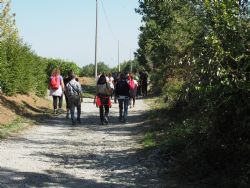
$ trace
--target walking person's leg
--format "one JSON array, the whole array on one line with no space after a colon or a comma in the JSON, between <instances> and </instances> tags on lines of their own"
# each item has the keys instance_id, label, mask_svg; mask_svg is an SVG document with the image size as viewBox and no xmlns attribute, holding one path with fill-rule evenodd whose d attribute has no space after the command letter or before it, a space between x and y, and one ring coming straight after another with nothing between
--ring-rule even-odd
<instances>
[{"instance_id":1,"label":"walking person's leg","mask_svg":"<svg viewBox=\"0 0 250 188\"><path fill-rule=\"evenodd\" d=\"M69 103L70 113L71 117L72 125L76 125L75 114L74 116L75 110L75 105L74 98L72 97L70 97L68 101Z\"/></svg>"},{"instance_id":2,"label":"walking person's leg","mask_svg":"<svg viewBox=\"0 0 250 188\"><path fill-rule=\"evenodd\" d=\"M70 111L68 101L68 96L67 98L66 93L65 95L66 109L66 119L69 119L69 115Z\"/></svg>"},{"instance_id":3,"label":"walking person's leg","mask_svg":"<svg viewBox=\"0 0 250 188\"><path fill-rule=\"evenodd\" d=\"M80 123L81 123L81 118L80 120L81 112L81 101L80 96L78 100L77 98L77 122Z\"/></svg>"},{"instance_id":4,"label":"walking person's leg","mask_svg":"<svg viewBox=\"0 0 250 188\"><path fill-rule=\"evenodd\" d=\"M123 99L118 99L119 105L119 120L122 121L123 117Z\"/></svg>"},{"instance_id":5,"label":"walking person's leg","mask_svg":"<svg viewBox=\"0 0 250 188\"><path fill-rule=\"evenodd\" d=\"M135 105L135 96L133 96L133 108Z\"/></svg>"},{"instance_id":6,"label":"walking person's leg","mask_svg":"<svg viewBox=\"0 0 250 188\"><path fill-rule=\"evenodd\" d=\"M58 104L58 108L60 114L62 111L62 104L63 98L63 94L60 96L58 96L59 103Z\"/></svg>"},{"instance_id":7,"label":"walking person's leg","mask_svg":"<svg viewBox=\"0 0 250 188\"><path fill-rule=\"evenodd\" d=\"M109 106L107 105L104 106L105 110L105 113L104 120L107 125L109 122L109 117L108 119L109 113Z\"/></svg>"},{"instance_id":8,"label":"walking person's leg","mask_svg":"<svg viewBox=\"0 0 250 188\"><path fill-rule=\"evenodd\" d=\"M129 98L128 99L124 99L124 111L123 120L125 124L127 121L128 110Z\"/></svg>"},{"instance_id":9,"label":"walking person's leg","mask_svg":"<svg viewBox=\"0 0 250 188\"><path fill-rule=\"evenodd\" d=\"M57 112L57 96L53 96L53 106L54 114L58 113Z\"/></svg>"},{"instance_id":10,"label":"walking person's leg","mask_svg":"<svg viewBox=\"0 0 250 188\"><path fill-rule=\"evenodd\" d=\"M141 95L144 96L144 84L142 82L141 87Z\"/></svg>"},{"instance_id":11,"label":"walking person's leg","mask_svg":"<svg viewBox=\"0 0 250 188\"><path fill-rule=\"evenodd\" d=\"M105 123L104 122L104 106L103 105L99 107L100 117L101 124Z\"/></svg>"}]
</instances>

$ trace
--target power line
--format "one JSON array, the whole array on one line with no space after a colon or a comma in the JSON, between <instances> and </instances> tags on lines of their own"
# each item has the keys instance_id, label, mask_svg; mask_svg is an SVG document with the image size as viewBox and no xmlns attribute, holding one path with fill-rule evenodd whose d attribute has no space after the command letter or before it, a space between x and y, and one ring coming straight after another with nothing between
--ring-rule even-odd
<instances>
[{"instance_id":1,"label":"power line","mask_svg":"<svg viewBox=\"0 0 250 188\"><path fill-rule=\"evenodd\" d=\"M117 38L115 34L114 33L108 18L106 10L104 6L104 4L102 0L99 2L101 2L103 11L104 11L105 18L108 26L111 32L112 36L115 41L117 41Z\"/></svg>"}]
</instances>

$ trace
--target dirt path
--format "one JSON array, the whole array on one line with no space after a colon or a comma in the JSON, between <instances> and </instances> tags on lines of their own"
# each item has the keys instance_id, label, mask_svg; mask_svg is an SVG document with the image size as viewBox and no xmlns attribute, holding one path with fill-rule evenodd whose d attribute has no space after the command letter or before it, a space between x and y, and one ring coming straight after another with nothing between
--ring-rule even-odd
<instances>
[{"instance_id":1,"label":"dirt path","mask_svg":"<svg viewBox=\"0 0 250 188\"><path fill-rule=\"evenodd\" d=\"M98 109L92 103L91 99L85 99L82 105L82 124L72 128L70 121L64 118L65 115L61 115L51 120L45 121L31 129L26 131L17 137L6 140L0 142L0 187L91 187L95 188L116 187L165 187L158 177L157 172L153 169L148 167L145 156L140 151L141 146L139 143L138 134L145 118L144 114L149 107L142 100L138 100L136 108L130 110L129 115L128 124L120 124L117 119L118 113L118 105L114 104L111 110L110 117L111 124L102 126L99 123Z\"/></svg>"}]
</instances>

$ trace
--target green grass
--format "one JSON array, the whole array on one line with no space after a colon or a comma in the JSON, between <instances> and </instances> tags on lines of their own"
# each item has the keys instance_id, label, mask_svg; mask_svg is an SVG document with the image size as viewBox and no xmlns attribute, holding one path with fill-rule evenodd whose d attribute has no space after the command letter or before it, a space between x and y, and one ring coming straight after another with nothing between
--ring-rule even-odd
<instances>
[{"instance_id":1,"label":"green grass","mask_svg":"<svg viewBox=\"0 0 250 188\"><path fill-rule=\"evenodd\" d=\"M16 120L9 124L4 125L0 125L0 139L6 138L7 137L14 133L16 133L20 131L25 129L26 128L31 125L31 121L29 121L25 119L19 117L19 118L16 119Z\"/></svg>"},{"instance_id":2,"label":"green grass","mask_svg":"<svg viewBox=\"0 0 250 188\"><path fill-rule=\"evenodd\" d=\"M152 132L147 132L144 138L143 143L144 147L149 148L147 147L152 147L156 146L155 134Z\"/></svg>"}]
</instances>

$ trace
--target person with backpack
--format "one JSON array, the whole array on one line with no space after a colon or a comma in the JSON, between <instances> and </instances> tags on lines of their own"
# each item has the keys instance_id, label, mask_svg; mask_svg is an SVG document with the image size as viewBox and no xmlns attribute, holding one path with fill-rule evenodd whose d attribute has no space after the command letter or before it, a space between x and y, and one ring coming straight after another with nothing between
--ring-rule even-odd
<instances>
[{"instance_id":1,"label":"person with backpack","mask_svg":"<svg viewBox=\"0 0 250 188\"><path fill-rule=\"evenodd\" d=\"M133 102L133 108L135 105L135 100L137 92L138 83L134 78L134 76L130 73L128 82L130 89L130 98ZM132 107L132 103L130 100L130 107Z\"/></svg>"},{"instance_id":2,"label":"person with backpack","mask_svg":"<svg viewBox=\"0 0 250 188\"><path fill-rule=\"evenodd\" d=\"M117 97L119 105L119 121L123 123L125 123L127 122L128 110L128 106L130 98L130 92L129 94L130 87L126 79L126 74L121 73L120 78L116 85L115 96Z\"/></svg>"},{"instance_id":3,"label":"person with backpack","mask_svg":"<svg viewBox=\"0 0 250 188\"><path fill-rule=\"evenodd\" d=\"M68 98L66 92L66 90L64 90L64 93L66 105L66 119L69 119L70 110L68 102ZM64 80L64 85L68 85L66 84L69 83L71 79L70 76L72 74L72 70L69 70L66 77L62 80Z\"/></svg>"},{"instance_id":4,"label":"person with backpack","mask_svg":"<svg viewBox=\"0 0 250 188\"><path fill-rule=\"evenodd\" d=\"M76 125L76 123L81 123L81 119L80 118L81 114L81 110L82 94L82 89L80 84L76 79L75 75L74 75L73 71L70 71L69 73L69 77L70 81L66 84L66 92L65 90L68 100L68 104L69 106L72 123L72 125ZM77 119L75 119L75 107L77 110Z\"/></svg>"},{"instance_id":5,"label":"person with backpack","mask_svg":"<svg viewBox=\"0 0 250 188\"><path fill-rule=\"evenodd\" d=\"M108 124L109 122L108 116L109 114L109 109L111 106L111 102L110 97L112 94L113 93L113 89L111 88L110 83L108 83L105 75L103 73L98 80L97 83L96 90L96 94L95 99L94 101L97 107L99 107L100 116L101 124L101 125Z\"/></svg>"},{"instance_id":6,"label":"person with backpack","mask_svg":"<svg viewBox=\"0 0 250 188\"><path fill-rule=\"evenodd\" d=\"M53 106L54 114L56 114L63 111L62 108L63 95L64 85L63 79L61 75L60 74L60 69L58 68L54 68L56 69L53 69L50 79L50 82L49 86L50 90L50 94L53 98Z\"/></svg>"}]
</instances>

